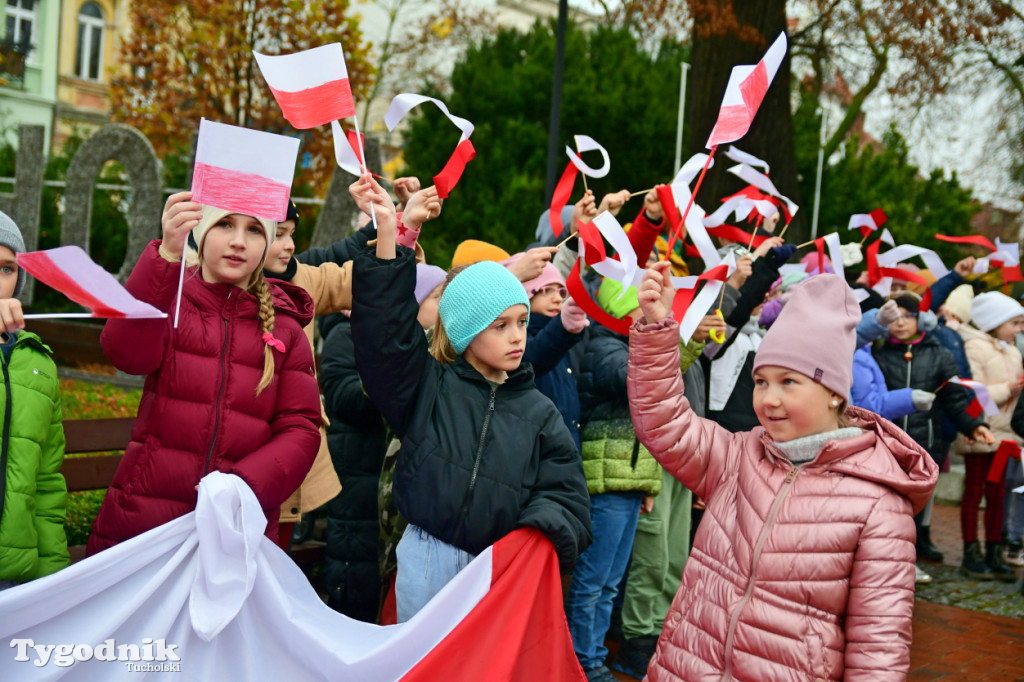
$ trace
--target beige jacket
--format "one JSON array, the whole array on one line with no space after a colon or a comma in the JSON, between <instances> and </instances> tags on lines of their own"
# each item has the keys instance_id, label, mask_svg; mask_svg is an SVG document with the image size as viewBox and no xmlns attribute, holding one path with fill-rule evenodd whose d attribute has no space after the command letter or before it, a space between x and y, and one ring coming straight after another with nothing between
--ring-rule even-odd
<instances>
[{"instance_id":1,"label":"beige jacket","mask_svg":"<svg viewBox=\"0 0 1024 682\"><path fill-rule=\"evenodd\" d=\"M321 404L322 419L320 448L310 471L300 487L282 504L280 520L281 524L297 522L302 514L309 512L337 496L341 490L341 485L328 450L325 429L329 422ZM351 309L352 262L340 266L333 262L326 262L316 267L299 263L291 282L305 290L313 300L315 316ZM304 330L312 348L314 337L314 319Z\"/></svg>"},{"instance_id":2,"label":"beige jacket","mask_svg":"<svg viewBox=\"0 0 1024 682\"><path fill-rule=\"evenodd\" d=\"M958 330L964 341L964 349L970 365L973 379L985 385L992 399L999 409L999 414L984 417L995 437L995 443L991 445L980 443L968 444L962 434L958 435L953 447L958 454L994 452L1002 440L1011 440L1020 445L1024 442L1012 429L1010 423L1018 398L1010 396L1010 385L1020 382L1024 371L1021 354L1014 344L1005 344L972 325L964 324Z\"/></svg>"}]
</instances>

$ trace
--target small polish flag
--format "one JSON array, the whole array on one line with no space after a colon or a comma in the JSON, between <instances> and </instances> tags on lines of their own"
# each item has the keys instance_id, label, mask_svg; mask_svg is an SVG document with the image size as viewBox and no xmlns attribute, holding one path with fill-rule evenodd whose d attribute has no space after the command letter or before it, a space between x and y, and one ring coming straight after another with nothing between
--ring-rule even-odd
<instances>
[{"instance_id":1,"label":"small polish flag","mask_svg":"<svg viewBox=\"0 0 1024 682\"><path fill-rule=\"evenodd\" d=\"M299 145L299 139L214 122L202 119L200 126L191 191L195 202L255 217L278 221L285 221Z\"/></svg>"},{"instance_id":2,"label":"small polish flag","mask_svg":"<svg viewBox=\"0 0 1024 682\"><path fill-rule=\"evenodd\" d=\"M852 215L849 222L848 229L852 229L859 228L861 235L865 238L872 232L877 230L887 221L887 217L882 208L877 208L868 214L858 214Z\"/></svg>"},{"instance_id":3,"label":"small polish flag","mask_svg":"<svg viewBox=\"0 0 1024 682\"><path fill-rule=\"evenodd\" d=\"M991 397L985 385L977 381L969 379L963 379L955 376L949 380L949 383L959 384L973 390L976 397L972 404L967 408L967 412L973 417L978 417L983 410L986 416L993 416L999 414L999 409L995 402Z\"/></svg>"},{"instance_id":4,"label":"small polish flag","mask_svg":"<svg viewBox=\"0 0 1024 682\"><path fill-rule=\"evenodd\" d=\"M788 44L785 32L782 32L761 60L755 65L741 65L733 68L726 89L716 124L706 144L709 149L723 143L733 142L743 137L747 132L785 56Z\"/></svg>"},{"instance_id":5,"label":"small polish flag","mask_svg":"<svg viewBox=\"0 0 1024 682\"><path fill-rule=\"evenodd\" d=\"M345 171L357 176L361 176L361 165L359 151L361 144L365 149L365 137L354 130L345 131L337 121L331 121L334 144L336 162Z\"/></svg>"},{"instance_id":6,"label":"small polish flag","mask_svg":"<svg viewBox=\"0 0 1024 682\"><path fill-rule=\"evenodd\" d=\"M295 129L307 129L355 115L355 108L341 43L334 43L287 55L275 56L253 53L261 71L285 117Z\"/></svg>"},{"instance_id":7,"label":"small polish flag","mask_svg":"<svg viewBox=\"0 0 1024 682\"><path fill-rule=\"evenodd\" d=\"M95 318L132 318L136 319L165 318L166 314L153 306L135 298L117 282L113 276L89 258L88 254L78 246L70 245L47 250L16 254L18 265L38 280L65 295L73 301L89 309Z\"/></svg>"}]
</instances>

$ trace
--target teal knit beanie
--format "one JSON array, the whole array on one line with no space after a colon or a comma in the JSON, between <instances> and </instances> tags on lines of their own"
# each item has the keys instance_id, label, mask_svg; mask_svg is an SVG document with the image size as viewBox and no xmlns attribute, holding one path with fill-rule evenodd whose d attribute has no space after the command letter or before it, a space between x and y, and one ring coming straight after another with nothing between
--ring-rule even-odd
<instances>
[{"instance_id":1,"label":"teal knit beanie","mask_svg":"<svg viewBox=\"0 0 1024 682\"><path fill-rule=\"evenodd\" d=\"M475 337L511 306L522 305L529 311L529 300L521 283L503 266L493 261L481 261L468 267L453 278L445 288L439 303L439 314L445 330L456 352L461 355Z\"/></svg>"}]
</instances>

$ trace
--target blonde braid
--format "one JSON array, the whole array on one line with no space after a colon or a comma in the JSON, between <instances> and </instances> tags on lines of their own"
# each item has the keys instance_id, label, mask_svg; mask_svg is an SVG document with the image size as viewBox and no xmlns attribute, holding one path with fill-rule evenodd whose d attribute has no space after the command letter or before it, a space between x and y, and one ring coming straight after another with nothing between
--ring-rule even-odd
<instances>
[{"instance_id":1,"label":"blonde braid","mask_svg":"<svg viewBox=\"0 0 1024 682\"><path fill-rule=\"evenodd\" d=\"M269 288L262 274L262 269L257 269L254 275L254 280L250 288L257 295L259 302L259 316L262 323L262 329L264 333L273 333L275 322L275 312ZM257 397L272 382L275 367L272 349L269 344L264 344L264 369L263 374L256 388Z\"/></svg>"}]
</instances>

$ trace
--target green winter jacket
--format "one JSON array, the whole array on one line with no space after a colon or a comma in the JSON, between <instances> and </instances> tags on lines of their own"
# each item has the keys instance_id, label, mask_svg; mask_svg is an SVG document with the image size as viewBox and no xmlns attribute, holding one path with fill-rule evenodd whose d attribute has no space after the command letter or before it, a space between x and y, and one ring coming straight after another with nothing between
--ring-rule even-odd
<instances>
[{"instance_id":1,"label":"green winter jacket","mask_svg":"<svg viewBox=\"0 0 1024 682\"><path fill-rule=\"evenodd\" d=\"M0 579L24 582L50 574L68 565L69 559L64 524L67 494L65 480L60 472L65 448L59 386L56 367L50 356L51 350L33 333L22 331L18 335L9 363L0 356L5 389L0 394L3 423L0 445L0 498L4 502L0 514Z\"/></svg>"},{"instance_id":2,"label":"green winter jacket","mask_svg":"<svg viewBox=\"0 0 1024 682\"><path fill-rule=\"evenodd\" d=\"M602 327L592 329L582 363L579 381L579 387L584 426L581 432L581 452L589 495L596 495L611 492L641 492L651 496L660 493L662 468L637 439L630 414L626 385L626 377L628 358L628 338Z\"/></svg>"}]
</instances>

